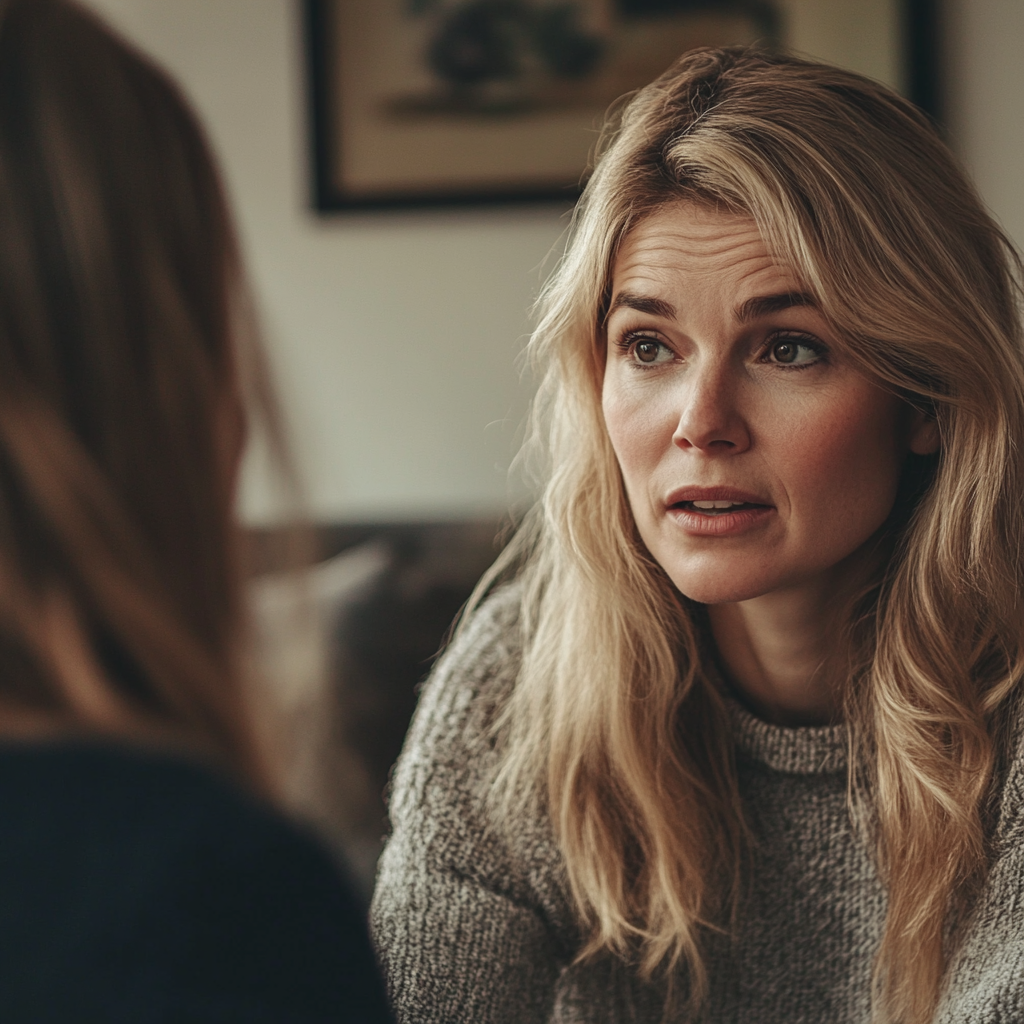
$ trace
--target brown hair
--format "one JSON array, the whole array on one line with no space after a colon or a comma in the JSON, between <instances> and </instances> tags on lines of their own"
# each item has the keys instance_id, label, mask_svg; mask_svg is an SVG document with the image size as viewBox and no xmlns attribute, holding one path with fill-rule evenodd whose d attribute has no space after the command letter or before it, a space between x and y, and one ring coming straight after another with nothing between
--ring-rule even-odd
<instances>
[{"instance_id":1,"label":"brown hair","mask_svg":"<svg viewBox=\"0 0 1024 1024\"><path fill-rule=\"evenodd\" d=\"M243 626L239 568L239 531L233 515L235 461L244 432L236 341L242 286L237 246L218 173L198 122L170 79L87 11L67 0L11 0L0 20L0 708L40 712L62 726L162 738L202 751L258 786L265 774L249 722L239 660Z\"/></svg>"},{"instance_id":2,"label":"brown hair","mask_svg":"<svg viewBox=\"0 0 1024 1024\"><path fill-rule=\"evenodd\" d=\"M1017 257L928 120L907 101L860 75L797 58L746 50L691 51L623 107L604 135L604 151L577 210L564 257L546 287L530 352L542 375L527 451L547 464L544 496L477 593L518 567L523 587L524 656L520 677L501 723L503 758L497 791L507 814L540 789L565 857L570 886L589 937L584 956L605 949L636 956L646 974L685 961L695 1002L706 989L701 936L728 924L744 862L744 829L727 716L707 665L696 609L677 593L638 537L600 408L605 342L601 325L616 247L644 216L668 203L690 201L751 216L777 257L795 269L832 325L844 354L873 379L935 415L942 443L940 455L913 467L916 485L890 560L850 617L851 661L845 701L850 738L852 807L872 838L888 893L888 914L875 972L875 1014L886 1021L925 1022L934 1011L951 945L950 917L986 873L988 813L1004 743L1003 725L1024 670L1024 520L1024 376Z\"/></svg>"}]
</instances>

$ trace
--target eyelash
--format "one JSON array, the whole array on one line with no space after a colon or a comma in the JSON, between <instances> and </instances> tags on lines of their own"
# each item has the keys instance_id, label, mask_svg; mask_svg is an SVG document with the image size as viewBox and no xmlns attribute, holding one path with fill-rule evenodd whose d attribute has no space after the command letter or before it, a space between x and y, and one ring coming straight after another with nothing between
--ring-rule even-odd
<instances>
[{"instance_id":1,"label":"eyelash","mask_svg":"<svg viewBox=\"0 0 1024 1024\"><path fill-rule=\"evenodd\" d=\"M764 344L758 356L758 360L788 371L803 371L827 360L828 348L812 336L799 333L780 331L772 334ZM819 355L819 359L811 363L792 365L768 361L766 357L775 345L790 339L799 345L810 349ZM638 343L646 341L655 343L671 351L671 347L655 335L641 330L628 332L618 339L615 343L624 356L630 356ZM663 364L655 363L647 364L635 359L631 365L642 371L652 370Z\"/></svg>"}]
</instances>

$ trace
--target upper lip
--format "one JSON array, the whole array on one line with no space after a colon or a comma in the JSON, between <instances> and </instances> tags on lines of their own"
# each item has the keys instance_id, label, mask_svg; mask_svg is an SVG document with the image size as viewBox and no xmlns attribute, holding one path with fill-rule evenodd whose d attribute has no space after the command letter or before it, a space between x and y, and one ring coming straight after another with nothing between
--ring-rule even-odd
<instances>
[{"instance_id":1,"label":"upper lip","mask_svg":"<svg viewBox=\"0 0 1024 1024\"><path fill-rule=\"evenodd\" d=\"M684 486L673 491L667 496L665 504L668 508L684 502L703 501L729 501L767 506L771 507L772 503L761 496L732 487L720 486Z\"/></svg>"}]
</instances>

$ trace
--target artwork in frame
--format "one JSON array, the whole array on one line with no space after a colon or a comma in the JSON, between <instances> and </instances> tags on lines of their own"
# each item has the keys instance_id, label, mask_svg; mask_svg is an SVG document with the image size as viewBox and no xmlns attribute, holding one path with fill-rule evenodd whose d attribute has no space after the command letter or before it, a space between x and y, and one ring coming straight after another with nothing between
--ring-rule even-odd
<instances>
[{"instance_id":1,"label":"artwork in frame","mask_svg":"<svg viewBox=\"0 0 1024 1024\"><path fill-rule=\"evenodd\" d=\"M742 44L789 48L859 70L896 87L937 116L933 0L647 0L305 0L313 138L314 204L320 211L523 201L573 202L583 185L604 116L615 100L652 80L683 52L696 46Z\"/></svg>"}]
</instances>

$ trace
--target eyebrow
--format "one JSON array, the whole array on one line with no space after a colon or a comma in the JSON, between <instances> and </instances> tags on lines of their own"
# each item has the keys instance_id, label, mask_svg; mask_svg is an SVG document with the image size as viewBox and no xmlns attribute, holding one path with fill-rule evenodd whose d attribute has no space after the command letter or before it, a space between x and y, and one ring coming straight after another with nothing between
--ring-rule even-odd
<instances>
[{"instance_id":1,"label":"eyebrow","mask_svg":"<svg viewBox=\"0 0 1024 1024\"><path fill-rule=\"evenodd\" d=\"M802 292L785 292L772 295L752 297L736 308L735 317L737 321L744 324L765 316L792 308L803 307L817 307L817 302L811 294ZM605 322L618 308L628 308L649 315L657 316L666 319L674 319L676 315L675 307L663 300L630 292L620 292L614 298L605 317Z\"/></svg>"},{"instance_id":2,"label":"eyebrow","mask_svg":"<svg viewBox=\"0 0 1024 1024\"><path fill-rule=\"evenodd\" d=\"M649 315L657 316L666 319L674 319L676 315L675 307L663 300L630 292L620 292L615 297L609 308L605 318L605 323L615 310L622 308L628 308Z\"/></svg>"},{"instance_id":3,"label":"eyebrow","mask_svg":"<svg viewBox=\"0 0 1024 1024\"><path fill-rule=\"evenodd\" d=\"M808 293L798 292L786 292L773 295L754 297L745 301L735 310L735 316L738 322L745 324L760 318L792 308L803 307L817 307L817 303L813 296Z\"/></svg>"}]
</instances>

